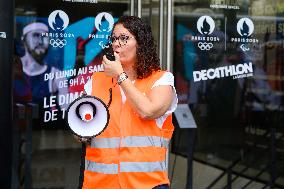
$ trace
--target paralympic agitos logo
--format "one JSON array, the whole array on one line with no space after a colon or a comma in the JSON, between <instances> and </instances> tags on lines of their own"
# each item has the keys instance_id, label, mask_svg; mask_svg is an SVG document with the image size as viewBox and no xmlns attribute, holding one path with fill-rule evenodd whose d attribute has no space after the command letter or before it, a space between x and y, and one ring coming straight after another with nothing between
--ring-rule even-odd
<instances>
[{"instance_id":1,"label":"paralympic agitos logo","mask_svg":"<svg viewBox=\"0 0 284 189\"><path fill-rule=\"evenodd\" d=\"M100 12L95 18L95 32L89 34L89 38L95 39L99 40L99 43L98 43L102 49L106 48L107 46L108 39L110 35L114 25L114 20L113 16L109 13L105 12Z\"/></svg>"},{"instance_id":2,"label":"paralympic agitos logo","mask_svg":"<svg viewBox=\"0 0 284 189\"><path fill-rule=\"evenodd\" d=\"M250 18L241 18L237 23L237 30L238 34L242 37L233 37L231 38L231 42L239 42L240 44L240 49L243 51L249 51L250 49L249 44L256 43L258 43L258 39L252 37L252 36L254 29L254 24Z\"/></svg>"},{"instance_id":3,"label":"paralympic agitos logo","mask_svg":"<svg viewBox=\"0 0 284 189\"><path fill-rule=\"evenodd\" d=\"M50 45L52 45L55 49L56 47L63 48L66 44L67 46L67 42L65 38L73 38L75 37L74 34L70 33L65 33L64 30L68 27L69 23L69 18L67 14L64 11L60 10L56 10L49 14L48 21L49 26L53 31L54 32L43 33L42 36L45 36L50 38L49 43L50 41Z\"/></svg>"}]
</instances>

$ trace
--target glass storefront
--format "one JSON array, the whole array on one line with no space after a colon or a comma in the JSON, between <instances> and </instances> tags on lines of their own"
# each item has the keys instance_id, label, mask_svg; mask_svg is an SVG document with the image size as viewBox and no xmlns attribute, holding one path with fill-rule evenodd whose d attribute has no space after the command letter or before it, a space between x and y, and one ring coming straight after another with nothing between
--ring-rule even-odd
<instances>
[{"instance_id":1,"label":"glass storefront","mask_svg":"<svg viewBox=\"0 0 284 189\"><path fill-rule=\"evenodd\" d=\"M36 189L49 188L77 188L79 183L81 156L81 144L75 140L67 125L66 116L66 109L71 102L82 94L83 87L90 78L93 72L102 71L102 50L107 44L113 25L121 15L130 15L130 1L73 1L61 0L31 1L15 0L15 39L14 88L14 103L23 104L33 103L32 113L36 117L31 117L29 121L20 120L14 123L21 127L19 135L16 139L20 151L17 155L19 160L19 171L14 184L14 188L32 188Z\"/></svg>"},{"instance_id":2,"label":"glass storefront","mask_svg":"<svg viewBox=\"0 0 284 189\"><path fill-rule=\"evenodd\" d=\"M173 151L179 154L193 159L193 188L284 188L283 175L283 130L282 126L284 113L283 104L283 31L284 1L274 0L252 0L226 1L212 0L196 1L174 1L174 48L175 52L173 64L180 104L188 104L198 128L179 129L174 138Z\"/></svg>"},{"instance_id":3,"label":"glass storefront","mask_svg":"<svg viewBox=\"0 0 284 189\"><path fill-rule=\"evenodd\" d=\"M15 0L14 21L15 19L13 67L13 101L15 109L14 120L15 130L13 134L13 165L12 188L57 189L70 189L77 188L79 184L81 157L81 144L75 140L66 123L66 109L71 102L82 94L83 87L94 72L102 71L102 56L114 23L123 15L135 15L140 16L151 25L154 37L157 42L162 67L174 72L179 104L174 116L175 129L169 154L169 176L171 183L171 189L244 188L248 189L265 188L284 188L284 182L283 119L284 114L283 103L283 75L284 1L278 0L143 0Z\"/></svg>"}]
</instances>

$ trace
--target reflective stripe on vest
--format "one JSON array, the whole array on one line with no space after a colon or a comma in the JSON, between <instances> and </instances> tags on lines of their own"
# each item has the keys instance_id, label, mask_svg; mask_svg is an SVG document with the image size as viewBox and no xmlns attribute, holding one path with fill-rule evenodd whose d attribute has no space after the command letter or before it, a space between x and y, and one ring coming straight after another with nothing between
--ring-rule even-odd
<instances>
[{"instance_id":1,"label":"reflective stripe on vest","mask_svg":"<svg viewBox=\"0 0 284 189\"><path fill-rule=\"evenodd\" d=\"M85 170L106 174L118 174L118 165L116 164L110 164L98 163L87 160L85 160L86 167Z\"/></svg>"},{"instance_id":2,"label":"reflective stripe on vest","mask_svg":"<svg viewBox=\"0 0 284 189\"><path fill-rule=\"evenodd\" d=\"M120 172L150 172L165 171L167 170L166 161L161 161L163 162L121 162L120 165ZM118 165L116 164L108 164L98 163L87 160L86 161L86 170L93 172L101 173L106 174L118 174Z\"/></svg>"},{"instance_id":3,"label":"reflective stripe on vest","mask_svg":"<svg viewBox=\"0 0 284 189\"><path fill-rule=\"evenodd\" d=\"M128 147L168 147L169 143L169 139L161 137L153 136L130 136L128 137L123 137L120 142L120 138L116 137L110 138L95 138L92 140L91 147L94 148L109 148Z\"/></svg>"},{"instance_id":4,"label":"reflective stripe on vest","mask_svg":"<svg viewBox=\"0 0 284 189\"><path fill-rule=\"evenodd\" d=\"M91 142L91 147L94 148L119 148L120 142L120 138L118 137L114 137L112 138L93 138Z\"/></svg>"},{"instance_id":5,"label":"reflective stripe on vest","mask_svg":"<svg viewBox=\"0 0 284 189\"><path fill-rule=\"evenodd\" d=\"M162 171L166 171L166 162L164 161L162 162L121 162L120 165L120 172L151 172Z\"/></svg>"}]
</instances>

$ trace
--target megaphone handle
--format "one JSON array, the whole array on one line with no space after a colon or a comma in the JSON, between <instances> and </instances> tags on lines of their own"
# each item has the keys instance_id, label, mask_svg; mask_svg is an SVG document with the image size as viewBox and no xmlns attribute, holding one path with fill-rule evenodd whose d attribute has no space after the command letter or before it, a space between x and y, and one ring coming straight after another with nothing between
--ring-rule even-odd
<instances>
[{"instance_id":1,"label":"megaphone handle","mask_svg":"<svg viewBox=\"0 0 284 189\"><path fill-rule=\"evenodd\" d=\"M82 142L81 155L80 171L79 182L79 184L78 189L82 189L83 185L84 177L85 163L86 147L86 143Z\"/></svg>"},{"instance_id":2,"label":"megaphone handle","mask_svg":"<svg viewBox=\"0 0 284 189\"><path fill-rule=\"evenodd\" d=\"M112 88L113 87L109 88L109 101L107 105L107 108L109 108L112 101ZM112 85L113 83L113 77L112 79ZM115 85L116 87L116 84Z\"/></svg>"},{"instance_id":3,"label":"megaphone handle","mask_svg":"<svg viewBox=\"0 0 284 189\"><path fill-rule=\"evenodd\" d=\"M109 101L107 105L108 109L109 108L112 101L112 88L109 88Z\"/></svg>"}]
</instances>

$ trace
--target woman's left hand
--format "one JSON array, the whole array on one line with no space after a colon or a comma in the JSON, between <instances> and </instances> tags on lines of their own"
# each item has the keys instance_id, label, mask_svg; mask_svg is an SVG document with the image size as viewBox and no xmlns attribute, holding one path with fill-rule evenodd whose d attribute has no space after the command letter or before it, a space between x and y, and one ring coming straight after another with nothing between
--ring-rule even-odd
<instances>
[{"instance_id":1,"label":"woman's left hand","mask_svg":"<svg viewBox=\"0 0 284 189\"><path fill-rule=\"evenodd\" d=\"M118 54L115 52L114 51L115 61L111 61L107 59L105 55L104 54L102 62L104 67L104 72L107 76L112 77L116 79L123 71L123 69L120 61L119 54Z\"/></svg>"}]
</instances>

